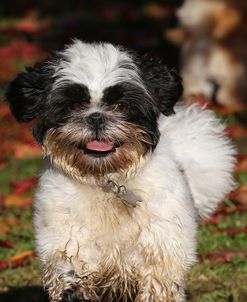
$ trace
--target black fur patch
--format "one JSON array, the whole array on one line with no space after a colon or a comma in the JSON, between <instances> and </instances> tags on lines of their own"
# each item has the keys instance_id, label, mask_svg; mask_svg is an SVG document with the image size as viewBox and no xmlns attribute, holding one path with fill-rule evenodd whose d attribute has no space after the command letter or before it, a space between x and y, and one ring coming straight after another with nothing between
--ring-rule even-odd
<instances>
[{"instance_id":1,"label":"black fur patch","mask_svg":"<svg viewBox=\"0 0 247 302\"><path fill-rule=\"evenodd\" d=\"M140 126L148 133L153 144L152 146L154 149L158 142L160 136L157 124L157 120L159 115L159 111L154 100L149 96L143 88L139 86L129 82L123 82L107 88L104 91L102 102L106 104L110 107L117 103L124 103L128 105L127 110L124 114L125 118L127 121Z\"/></svg>"},{"instance_id":2,"label":"black fur patch","mask_svg":"<svg viewBox=\"0 0 247 302\"><path fill-rule=\"evenodd\" d=\"M73 110L82 110L85 106L89 104L90 100L90 96L88 88L82 84L65 82L65 83L52 91L44 102L43 107L43 111L40 115L38 120L38 124L34 127L33 132L35 137L39 143L42 143L45 134L48 129L52 128L56 128L66 123L68 119L70 119L73 114Z\"/></svg>"},{"instance_id":3,"label":"black fur patch","mask_svg":"<svg viewBox=\"0 0 247 302\"><path fill-rule=\"evenodd\" d=\"M59 94L61 100L64 104L65 107L73 109L77 106L82 106L90 102L90 94L88 89L85 85L76 83L70 83L66 85L64 86L66 87L61 87L56 93L58 100Z\"/></svg>"},{"instance_id":4,"label":"black fur patch","mask_svg":"<svg viewBox=\"0 0 247 302\"><path fill-rule=\"evenodd\" d=\"M152 95L156 100L159 110L165 115L169 115L174 113L174 106L182 95L183 91L182 81L180 77L174 69L169 70L162 61L152 57L151 55L147 55L140 61L140 68L142 72L142 77L148 89Z\"/></svg>"},{"instance_id":5,"label":"black fur patch","mask_svg":"<svg viewBox=\"0 0 247 302\"><path fill-rule=\"evenodd\" d=\"M19 74L9 85L7 89L6 95L6 99L10 106L10 108L17 121L22 122L28 122L32 120L37 117L42 110L44 101L51 88L52 84L54 80L52 76L54 73L53 66L58 57L52 56L42 63L38 63L33 66L35 67L28 67L25 72Z\"/></svg>"},{"instance_id":6,"label":"black fur patch","mask_svg":"<svg viewBox=\"0 0 247 302\"><path fill-rule=\"evenodd\" d=\"M86 300L83 298L78 298L78 297L75 290L67 290L66 293L65 291L61 300L61 302L90 302L90 300Z\"/></svg>"},{"instance_id":7,"label":"black fur patch","mask_svg":"<svg viewBox=\"0 0 247 302\"><path fill-rule=\"evenodd\" d=\"M46 100L44 103L44 111L41 115L41 118L47 120L50 124L55 125L61 121L65 122L70 114L74 110L78 109L82 109L90 103L90 96L88 88L85 85L76 83L64 82L62 85L55 89L48 95Z\"/></svg>"}]
</instances>

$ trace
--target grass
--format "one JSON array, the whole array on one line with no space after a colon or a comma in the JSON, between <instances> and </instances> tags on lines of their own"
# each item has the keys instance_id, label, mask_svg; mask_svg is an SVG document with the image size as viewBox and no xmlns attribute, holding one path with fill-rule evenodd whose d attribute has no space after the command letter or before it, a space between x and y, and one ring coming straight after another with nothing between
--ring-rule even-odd
<instances>
[{"instance_id":1,"label":"grass","mask_svg":"<svg viewBox=\"0 0 247 302\"><path fill-rule=\"evenodd\" d=\"M234 250L232 251L241 250L247 250L247 234L240 234L233 236L229 235L226 233L213 233L219 230L224 230L232 228L238 228L245 227L247 219L247 214L237 214L227 218L227 222L224 221L215 227L210 225L205 226L203 225L201 226L199 234L199 239L198 253L201 254L206 254L206 253L218 250ZM242 220L241 226L237 226L239 221L234 218L239 219L239 216L241 216L241 222ZM226 228L226 225L230 226Z\"/></svg>"},{"instance_id":2,"label":"grass","mask_svg":"<svg viewBox=\"0 0 247 302\"><path fill-rule=\"evenodd\" d=\"M221 230L226 230L230 228L240 228L246 226L247 214L242 214L236 213L226 217L217 226L209 225L201 225L199 233L199 244L198 248L199 258L199 263L195 265L190 275L189 284L190 301L197 302L240 302L247 301L247 289L246 285L247 275L247 261L241 257L237 256L227 263L213 262L205 258L205 254L220 251L226 254L233 252L247 252L247 234L240 234L235 236L231 236L225 233L214 233L214 231Z\"/></svg>"},{"instance_id":3,"label":"grass","mask_svg":"<svg viewBox=\"0 0 247 302\"><path fill-rule=\"evenodd\" d=\"M15 160L13 159L9 161L6 167L0 171L0 192L6 194L10 194L12 189L11 186L10 182L14 180L22 180L31 177L40 175L42 163L42 159L40 158L29 158L31 159Z\"/></svg>"},{"instance_id":4,"label":"grass","mask_svg":"<svg viewBox=\"0 0 247 302\"><path fill-rule=\"evenodd\" d=\"M247 274L247 265L245 261L236 257L231 263L223 264L218 264L212 267L212 263L208 260L207 260L202 263L195 266L190 275L189 286L190 297L189 301L198 302L240 302L247 301L247 290L246 286Z\"/></svg>"}]
</instances>

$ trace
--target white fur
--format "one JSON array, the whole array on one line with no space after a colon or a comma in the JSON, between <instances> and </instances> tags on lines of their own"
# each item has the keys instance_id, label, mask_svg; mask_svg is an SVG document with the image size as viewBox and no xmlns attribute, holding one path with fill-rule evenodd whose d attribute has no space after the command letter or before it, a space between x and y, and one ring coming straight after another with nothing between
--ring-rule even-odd
<instances>
[{"instance_id":1,"label":"white fur","mask_svg":"<svg viewBox=\"0 0 247 302\"><path fill-rule=\"evenodd\" d=\"M158 291L159 286L151 276L161 274L168 287L179 283L181 293L175 301L184 301L183 290L185 283L186 276L196 259L196 239L198 215L208 217L225 195L231 190L233 183L231 174L234 163L233 157L235 152L228 140L222 134L224 129L211 112L194 107L186 108L181 106L176 108L176 115L160 118L161 139L154 153L146 162L136 176L126 181L124 185L142 198L142 202L135 208L127 209L112 193L104 193L101 188L78 183L52 168L47 169L41 178L40 185L35 204L35 223L38 253L44 265L57 253L65 252L69 262L61 258L58 266L54 274L58 279L61 273L68 282L77 281L68 272L75 269L77 275L83 275L82 263L86 263L89 272L97 271L102 260L111 265L116 265L124 272L130 271L135 267L143 278L151 278L145 287L144 296L148 300L148 292L152 286ZM151 265L147 265L145 253L153 255L156 262ZM161 297L159 301L165 301L165 297Z\"/></svg>"},{"instance_id":2,"label":"white fur","mask_svg":"<svg viewBox=\"0 0 247 302\"><path fill-rule=\"evenodd\" d=\"M120 47L116 47L109 43L98 43L93 44L85 43L79 40L74 40L73 44L68 46L61 54L65 59L60 62L54 75L54 77L58 77L55 87L62 85L66 81L84 84L88 87L90 94L92 103L98 103L102 97L102 93L105 88L112 86L120 82L129 81L134 82L144 88L136 66L133 61L132 56L127 51L123 51Z\"/></svg>"}]
</instances>

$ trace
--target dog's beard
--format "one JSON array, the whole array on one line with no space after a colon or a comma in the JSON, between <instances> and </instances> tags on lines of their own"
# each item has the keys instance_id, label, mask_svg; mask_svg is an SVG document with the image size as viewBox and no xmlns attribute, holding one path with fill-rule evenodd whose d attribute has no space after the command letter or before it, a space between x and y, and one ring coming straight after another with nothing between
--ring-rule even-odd
<instances>
[{"instance_id":1,"label":"dog's beard","mask_svg":"<svg viewBox=\"0 0 247 302\"><path fill-rule=\"evenodd\" d=\"M135 173L143 157L150 153L152 148L152 140L149 134L143 129L134 124L123 121L118 121L120 122L109 124L105 130L97 134L97 140L107 142L113 146L112 150L103 156L97 157L87 152L85 148L88 142L96 139L89 130L80 123L76 122L72 122L58 128L53 128L47 131L43 145L44 154L51 162L55 167L61 170L75 179L80 181L87 177L92 177L96 179L100 179L108 174L117 173L126 178L130 174Z\"/></svg>"}]
</instances>

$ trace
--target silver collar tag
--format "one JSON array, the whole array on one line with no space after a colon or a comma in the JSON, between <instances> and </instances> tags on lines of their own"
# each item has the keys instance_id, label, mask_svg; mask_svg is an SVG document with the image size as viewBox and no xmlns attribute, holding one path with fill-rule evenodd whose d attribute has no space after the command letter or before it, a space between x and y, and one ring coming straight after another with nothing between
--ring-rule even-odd
<instances>
[{"instance_id":1,"label":"silver collar tag","mask_svg":"<svg viewBox=\"0 0 247 302\"><path fill-rule=\"evenodd\" d=\"M107 180L104 184L100 185L103 191L106 192L113 193L127 206L132 207L136 207L137 203L143 201L138 196L131 191L127 189L126 188L125 186L121 185L120 185L114 180Z\"/></svg>"}]
</instances>

